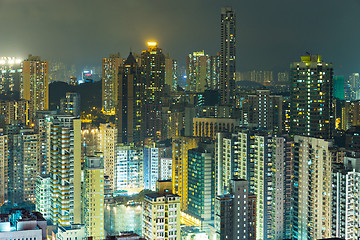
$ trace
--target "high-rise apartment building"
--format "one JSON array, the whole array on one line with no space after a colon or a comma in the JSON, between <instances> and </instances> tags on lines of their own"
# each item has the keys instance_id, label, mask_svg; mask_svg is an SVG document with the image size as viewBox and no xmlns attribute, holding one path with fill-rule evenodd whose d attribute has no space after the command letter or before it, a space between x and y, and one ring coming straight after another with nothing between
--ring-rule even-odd
<instances>
[{"instance_id":1,"label":"high-rise apartment building","mask_svg":"<svg viewBox=\"0 0 360 240\"><path fill-rule=\"evenodd\" d=\"M340 100L345 100L346 93L347 93L346 89L347 87L345 83L345 80L343 76L334 76L333 81L333 89L334 95L333 93L334 98L336 98Z\"/></svg>"},{"instance_id":2,"label":"high-rise apartment building","mask_svg":"<svg viewBox=\"0 0 360 240\"><path fill-rule=\"evenodd\" d=\"M79 93L71 92L67 92L65 98L62 98L60 101L60 110L61 114L64 114L76 116L80 116L80 95Z\"/></svg>"},{"instance_id":3,"label":"high-rise apartment building","mask_svg":"<svg viewBox=\"0 0 360 240\"><path fill-rule=\"evenodd\" d=\"M357 158L348 158L342 163L334 164L332 172L332 182L331 205L332 220L331 223L332 236L345 239L359 239L359 232L357 228L360 220L359 218L360 198L360 170L359 166L360 161L360 157L358 154ZM357 165L357 167L353 167L352 164Z\"/></svg>"},{"instance_id":4,"label":"high-rise apartment building","mask_svg":"<svg viewBox=\"0 0 360 240\"><path fill-rule=\"evenodd\" d=\"M198 147L198 143L200 142L200 138L188 137L181 137L173 142L173 162L172 175L173 193L181 196L181 210L186 212L188 204L188 150L193 149Z\"/></svg>"},{"instance_id":5,"label":"high-rise apartment building","mask_svg":"<svg viewBox=\"0 0 360 240\"><path fill-rule=\"evenodd\" d=\"M115 115L118 98L118 87L119 67L123 65L123 60L120 56L120 52L116 54L112 54L107 58L103 58L102 63L102 112L107 115Z\"/></svg>"},{"instance_id":6,"label":"high-rise apartment building","mask_svg":"<svg viewBox=\"0 0 360 240\"><path fill-rule=\"evenodd\" d=\"M320 55L301 56L301 62L296 62L291 64L290 69L291 73L290 77L291 87L290 102L291 106L290 113L290 131L292 136L299 135L328 139L332 137L335 126L335 121L333 103L333 68L331 63L323 62Z\"/></svg>"},{"instance_id":7,"label":"high-rise apartment building","mask_svg":"<svg viewBox=\"0 0 360 240\"><path fill-rule=\"evenodd\" d=\"M231 179L230 182L230 194L222 195L217 196L215 202L215 230L216 240L232 240L247 239L256 240L256 235L252 230L254 227L254 222L250 221L254 218L256 218L256 214L253 212L251 195L249 192L249 184L246 180L238 179Z\"/></svg>"},{"instance_id":8,"label":"high-rise apartment building","mask_svg":"<svg viewBox=\"0 0 360 240\"><path fill-rule=\"evenodd\" d=\"M104 174L108 177L108 181L111 187L111 189L115 189L115 184L116 186L115 179L115 171L117 144L117 129L115 125L111 123L101 123L99 129L98 140L99 146L98 144L99 152L103 152L104 162Z\"/></svg>"},{"instance_id":9,"label":"high-rise apartment building","mask_svg":"<svg viewBox=\"0 0 360 240\"><path fill-rule=\"evenodd\" d=\"M51 115L56 114L56 111L48 112L50 111L46 111L42 113L37 112L37 117L35 123L35 128L39 135L40 149L40 164L41 162L40 170L40 174L45 175L50 174L50 159L51 153L50 149L51 137L51 119L52 119Z\"/></svg>"},{"instance_id":10,"label":"high-rise apartment building","mask_svg":"<svg viewBox=\"0 0 360 240\"><path fill-rule=\"evenodd\" d=\"M210 74L209 85L210 89L214 90L218 90L219 88L220 69L220 53L217 53L217 55L211 56L210 57Z\"/></svg>"},{"instance_id":11,"label":"high-rise apartment building","mask_svg":"<svg viewBox=\"0 0 360 240\"><path fill-rule=\"evenodd\" d=\"M215 186L215 176L214 145L205 143L200 143L198 148L188 150L188 208L186 212L187 213L201 222L201 229L205 228L207 224L212 223L212 218L214 210Z\"/></svg>"},{"instance_id":12,"label":"high-rise apartment building","mask_svg":"<svg viewBox=\"0 0 360 240\"><path fill-rule=\"evenodd\" d=\"M280 83L286 84L289 83L289 73L287 72L278 72L277 77L277 82Z\"/></svg>"},{"instance_id":13,"label":"high-rise apartment building","mask_svg":"<svg viewBox=\"0 0 360 240\"><path fill-rule=\"evenodd\" d=\"M49 63L40 59L40 57L29 55L28 59L23 61L23 69L21 83L20 98L30 101L30 107L34 115L37 111L48 110L49 106L49 87L48 89L49 81Z\"/></svg>"},{"instance_id":14,"label":"high-rise apartment building","mask_svg":"<svg viewBox=\"0 0 360 240\"><path fill-rule=\"evenodd\" d=\"M235 83L236 61L235 62L236 54L236 18L235 11L230 7L225 7L221 9L221 39L220 62L220 68L219 87L221 98L221 103L224 105L231 105L235 100L234 89L235 91Z\"/></svg>"},{"instance_id":15,"label":"high-rise apartment building","mask_svg":"<svg viewBox=\"0 0 360 240\"><path fill-rule=\"evenodd\" d=\"M0 94L7 94L8 92L19 91L20 89L20 84L22 68L21 67L22 60L12 57L1 57L0 60Z\"/></svg>"},{"instance_id":16,"label":"high-rise apartment building","mask_svg":"<svg viewBox=\"0 0 360 240\"><path fill-rule=\"evenodd\" d=\"M344 105L341 110L341 123L340 128L345 131L349 129L353 126L359 126L360 124L360 101L353 102L347 101L344 104Z\"/></svg>"},{"instance_id":17,"label":"high-rise apartment building","mask_svg":"<svg viewBox=\"0 0 360 240\"><path fill-rule=\"evenodd\" d=\"M281 133L283 129L283 113L282 109L283 101L283 97L278 95L271 95L270 90L256 90L256 95L248 95L248 101L245 107L243 104L243 108L246 108L244 112L245 116L247 122L250 127L255 127L260 129L274 132Z\"/></svg>"},{"instance_id":18,"label":"high-rise apartment building","mask_svg":"<svg viewBox=\"0 0 360 240\"><path fill-rule=\"evenodd\" d=\"M154 193L145 194L145 198L143 204L143 221L142 225L143 231L142 230L143 237L147 240L167 240L175 240L180 239L180 196L175 194L171 193L171 182L162 181L157 184L159 184L158 191Z\"/></svg>"},{"instance_id":19,"label":"high-rise apartment building","mask_svg":"<svg viewBox=\"0 0 360 240\"><path fill-rule=\"evenodd\" d=\"M186 86L186 90L194 92L203 92L209 87L210 83L210 57L207 55L205 55L204 51L197 51L199 52L194 52L188 55L187 58L187 70L186 75L187 73Z\"/></svg>"},{"instance_id":20,"label":"high-rise apartment building","mask_svg":"<svg viewBox=\"0 0 360 240\"><path fill-rule=\"evenodd\" d=\"M165 62L165 84L169 86L171 91L175 92L176 91L177 91L178 82L177 69L178 63L177 65L177 60L173 59L169 58L171 57L166 57Z\"/></svg>"},{"instance_id":21,"label":"high-rise apartment building","mask_svg":"<svg viewBox=\"0 0 360 240\"><path fill-rule=\"evenodd\" d=\"M234 131L236 126L238 125L236 119L227 118L223 118L217 117L219 118L193 118L193 136L197 137L210 138L214 140L216 139L216 136L217 132L232 132Z\"/></svg>"},{"instance_id":22,"label":"high-rise apartment building","mask_svg":"<svg viewBox=\"0 0 360 240\"><path fill-rule=\"evenodd\" d=\"M144 188L143 169L144 153L143 148L138 147L124 146L118 146L116 154L115 171L115 191L127 190L135 192L140 192Z\"/></svg>"},{"instance_id":23,"label":"high-rise apartment building","mask_svg":"<svg viewBox=\"0 0 360 240\"><path fill-rule=\"evenodd\" d=\"M10 158L8 163L9 175L9 189L8 187L9 194L9 198L12 203L19 203L25 201L27 201L35 203L35 184L37 176L40 172L40 153L39 134L34 133L33 129L20 129L18 133L11 136L11 141Z\"/></svg>"},{"instance_id":24,"label":"high-rise apartment building","mask_svg":"<svg viewBox=\"0 0 360 240\"><path fill-rule=\"evenodd\" d=\"M100 151L100 152L104 151L104 147L108 142L104 140L102 140L106 142L100 143L100 129L90 124L83 124L81 132L82 141L81 146L82 147L81 154L81 158L82 162L85 162L85 156L94 156L96 152ZM105 138L105 139L110 141L110 136L105 135L105 137L108 137L107 139ZM102 126L102 124L99 125Z\"/></svg>"},{"instance_id":25,"label":"high-rise apartment building","mask_svg":"<svg viewBox=\"0 0 360 240\"><path fill-rule=\"evenodd\" d=\"M147 189L154 191L156 190L156 182L158 181L159 177L159 148L153 147L144 147L144 153L143 151L144 157L143 173L144 177L144 188Z\"/></svg>"},{"instance_id":26,"label":"high-rise apartment building","mask_svg":"<svg viewBox=\"0 0 360 240\"><path fill-rule=\"evenodd\" d=\"M272 233L273 239L279 239L279 240L291 238L291 202L292 186L291 188L293 174L292 169L292 146L293 142L286 136L273 136L272 153L272 182L271 186L273 190L272 205L273 210L272 215L273 222L272 225Z\"/></svg>"},{"instance_id":27,"label":"high-rise apartment building","mask_svg":"<svg viewBox=\"0 0 360 240\"><path fill-rule=\"evenodd\" d=\"M236 82L237 81L250 81L266 85L272 84L274 82L273 73L272 71L256 70L251 70L253 71L241 72L237 72ZM283 75L280 76L284 76L284 73L280 73Z\"/></svg>"},{"instance_id":28,"label":"high-rise apartment building","mask_svg":"<svg viewBox=\"0 0 360 240\"><path fill-rule=\"evenodd\" d=\"M8 136L3 133L2 129L0 129L0 206L2 206L8 199L8 159L9 155L8 154Z\"/></svg>"},{"instance_id":29,"label":"high-rise apartment building","mask_svg":"<svg viewBox=\"0 0 360 240\"><path fill-rule=\"evenodd\" d=\"M86 232L88 237L92 237L94 239L104 239L105 235L104 226L104 169L103 158L100 153L98 156L90 156L85 158L84 177L82 203L83 204L82 209L83 217L82 221L86 228Z\"/></svg>"},{"instance_id":30,"label":"high-rise apartment building","mask_svg":"<svg viewBox=\"0 0 360 240\"><path fill-rule=\"evenodd\" d=\"M258 133L250 137L250 152L255 153L250 155L249 165L247 167L247 172L251 174L248 178L250 182L250 192L256 195L256 234L256 239L271 239L272 235L272 223L273 219L272 216L273 210L272 203L273 199L272 172L272 137L266 134ZM244 168L240 168L239 178L244 178Z\"/></svg>"},{"instance_id":31,"label":"high-rise apartment building","mask_svg":"<svg viewBox=\"0 0 360 240\"><path fill-rule=\"evenodd\" d=\"M249 183L249 192L256 195L256 239L269 239L273 236L274 222L273 209L275 204L273 188L276 184L273 174L275 167L273 152L273 136L267 134L262 132L252 132L245 130L232 134L225 134L219 133L216 148L217 167L216 172L217 191L220 195L229 193L230 183L230 179L246 179Z\"/></svg>"},{"instance_id":32,"label":"high-rise apartment building","mask_svg":"<svg viewBox=\"0 0 360 240\"><path fill-rule=\"evenodd\" d=\"M141 59L142 75L144 78L144 83L145 91L144 89L143 108L144 112L142 115L143 124L144 128L144 137L150 141L156 141L161 139L161 129L162 125L161 120L162 93L165 83L165 56L162 52L162 50L158 47L156 42L148 42L148 50L143 51L141 55Z\"/></svg>"},{"instance_id":33,"label":"high-rise apartment building","mask_svg":"<svg viewBox=\"0 0 360 240\"><path fill-rule=\"evenodd\" d=\"M348 100L354 100L352 101L359 100L360 100L360 78L359 73L353 73L349 76L348 80L348 84L350 92L349 97L351 98Z\"/></svg>"},{"instance_id":34,"label":"high-rise apartment building","mask_svg":"<svg viewBox=\"0 0 360 240\"><path fill-rule=\"evenodd\" d=\"M10 124L17 121L25 125L31 125L33 122L33 115L30 106L30 102L26 100L11 100L10 101L4 100L0 100L0 110L1 114L0 119L0 126L3 125Z\"/></svg>"},{"instance_id":35,"label":"high-rise apartment building","mask_svg":"<svg viewBox=\"0 0 360 240\"><path fill-rule=\"evenodd\" d=\"M54 225L63 226L68 226L74 223L81 224L81 120L72 116L54 115L51 120L50 137L50 175L51 179L50 182L51 220Z\"/></svg>"},{"instance_id":36,"label":"high-rise apartment building","mask_svg":"<svg viewBox=\"0 0 360 240\"><path fill-rule=\"evenodd\" d=\"M332 143L322 139L302 136L295 136L294 141L293 178L292 210L291 214L292 218L292 239L319 239L331 237L331 163L332 159L330 149Z\"/></svg>"},{"instance_id":37,"label":"high-rise apartment building","mask_svg":"<svg viewBox=\"0 0 360 240\"><path fill-rule=\"evenodd\" d=\"M46 220L50 220L51 207L50 196L50 175L38 175L36 181L35 200L36 198L35 205L36 211L41 213Z\"/></svg>"},{"instance_id":38,"label":"high-rise apartment building","mask_svg":"<svg viewBox=\"0 0 360 240\"><path fill-rule=\"evenodd\" d=\"M259 218L263 218L267 225L267 234L271 235L275 239L285 239L290 238L290 234L291 226L290 222L292 171L292 143L287 137L266 135L259 133L254 133L245 130L235 133L218 133L216 146L215 150L216 154L216 186L218 195L229 194L230 188L230 180L241 178L248 179L249 183L249 191L258 195L259 199L257 203L257 207L261 207ZM257 228L262 226L259 222ZM275 212L270 210L275 208Z\"/></svg>"},{"instance_id":39,"label":"high-rise apartment building","mask_svg":"<svg viewBox=\"0 0 360 240\"><path fill-rule=\"evenodd\" d=\"M145 103L148 104L152 103L152 104L156 103L161 102L161 92L164 86L165 82L165 56L162 52L162 50L158 47L156 42L148 42L148 50L144 50L141 55L141 66L143 71L145 84Z\"/></svg>"},{"instance_id":40,"label":"high-rise apartment building","mask_svg":"<svg viewBox=\"0 0 360 240\"><path fill-rule=\"evenodd\" d=\"M159 162L159 180L171 180L172 178L172 157L169 158L165 157L160 157Z\"/></svg>"},{"instance_id":41,"label":"high-rise apartment building","mask_svg":"<svg viewBox=\"0 0 360 240\"><path fill-rule=\"evenodd\" d=\"M117 105L116 118L118 133L118 142L123 144L134 143L138 143L142 141L142 135L141 131L143 126L143 101L144 87L141 72L137 62L131 51L123 66L119 67L118 78L118 94Z\"/></svg>"},{"instance_id":42,"label":"high-rise apartment building","mask_svg":"<svg viewBox=\"0 0 360 240\"><path fill-rule=\"evenodd\" d=\"M237 134L225 133L217 132L217 139L215 147L216 171L216 195L223 195L229 193L230 184L230 180L238 177L239 169L239 165L238 160L247 161L247 156L248 150L246 147L242 148L238 148L237 146L239 142L238 139L242 142ZM245 144L247 141L246 137Z\"/></svg>"}]
</instances>

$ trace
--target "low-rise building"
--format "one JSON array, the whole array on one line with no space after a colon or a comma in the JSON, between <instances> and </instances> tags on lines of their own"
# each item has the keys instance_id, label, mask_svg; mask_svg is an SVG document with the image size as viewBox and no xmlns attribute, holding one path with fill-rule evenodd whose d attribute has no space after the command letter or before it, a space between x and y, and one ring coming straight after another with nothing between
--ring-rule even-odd
<instances>
[{"instance_id":1,"label":"low-rise building","mask_svg":"<svg viewBox=\"0 0 360 240\"><path fill-rule=\"evenodd\" d=\"M47 239L47 221L43 217L41 213L37 212L30 212L24 209L13 209L7 214L0 214L0 240L17 239L45 240Z\"/></svg>"}]
</instances>

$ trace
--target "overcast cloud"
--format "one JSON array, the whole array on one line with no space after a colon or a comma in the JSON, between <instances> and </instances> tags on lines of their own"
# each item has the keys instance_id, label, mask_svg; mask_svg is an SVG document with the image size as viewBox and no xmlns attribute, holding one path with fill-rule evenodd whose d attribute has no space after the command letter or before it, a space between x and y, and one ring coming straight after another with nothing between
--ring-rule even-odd
<instances>
[{"instance_id":1,"label":"overcast cloud","mask_svg":"<svg viewBox=\"0 0 360 240\"><path fill-rule=\"evenodd\" d=\"M165 53L169 53L183 65L187 54L193 51L202 50L209 54L216 54L219 50L220 10L222 6L232 6L237 12L237 71L245 71L253 69L276 70L288 70L289 63L298 60L299 56L307 52L323 55L324 60L334 63L336 74L346 74L360 71L360 32L360 2L356 0L272 0L225 1L217 0L183 0L179 1L169 0L0 0L0 56L14 56L25 57L29 53L49 59L57 58L69 64L101 65L101 57L106 57L111 53L120 51L125 58L131 49L136 53L146 48L145 41L156 40Z\"/></svg>"}]
</instances>

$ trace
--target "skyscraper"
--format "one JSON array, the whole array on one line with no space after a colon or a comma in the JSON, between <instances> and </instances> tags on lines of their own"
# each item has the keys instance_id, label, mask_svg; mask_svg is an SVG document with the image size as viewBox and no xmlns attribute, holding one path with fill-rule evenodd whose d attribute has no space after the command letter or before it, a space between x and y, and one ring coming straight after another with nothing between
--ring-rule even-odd
<instances>
[{"instance_id":1,"label":"skyscraper","mask_svg":"<svg viewBox=\"0 0 360 240\"><path fill-rule=\"evenodd\" d=\"M99 151L103 153L104 161L104 172L107 177L108 175L108 181L113 191L115 188L115 171L116 157L117 135L117 129L114 124L110 123L101 123L99 129L98 143Z\"/></svg>"},{"instance_id":2,"label":"skyscraper","mask_svg":"<svg viewBox=\"0 0 360 240\"><path fill-rule=\"evenodd\" d=\"M178 82L177 77L177 60L166 57L165 62L165 84L169 86L171 91L177 91Z\"/></svg>"},{"instance_id":3,"label":"skyscraper","mask_svg":"<svg viewBox=\"0 0 360 240\"><path fill-rule=\"evenodd\" d=\"M159 177L159 148L153 147L144 147L144 188L147 189L154 191L156 190L156 183Z\"/></svg>"},{"instance_id":4,"label":"skyscraper","mask_svg":"<svg viewBox=\"0 0 360 240\"><path fill-rule=\"evenodd\" d=\"M229 193L230 185L230 179L246 179L249 183L249 192L256 195L256 239L271 239L273 226L273 207L272 205L274 201L273 196L273 187L276 183L272 177L272 173L274 168L272 146L273 148L273 137L263 132L252 132L244 130L235 134L228 134L218 133L218 140L216 149L217 165L217 187L218 195Z\"/></svg>"},{"instance_id":5,"label":"skyscraper","mask_svg":"<svg viewBox=\"0 0 360 240\"><path fill-rule=\"evenodd\" d=\"M81 223L81 120L71 116L64 116L58 115L52 117L50 130L51 134L50 152L51 150L50 163L50 175L51 179L50 182L51 220L54 225L63 226L68 226L74 223Z\"/></svg>"},{"instance_id":6,"label":"skyscraper","mask_svg":"<svg viewBox=\"0 0 360 240\"><path fill-rule=\"evenodd\" d=\"M2 94L6 94L11 91L19 91L20 89L20 84L21 74L22 70L21 65L22 60L11 57L1 57L0 60L0 93Z\"/></svg>"},{"instance_id":7,"label":"skyscraper","mask_svg":"<svg viewBox=\"0 0 360 240\"><path fill-rule=\"evenodd\" d=\"M235 62L236 50L236 18L235 11L233 11L231 7L225 7L221 9L221 39L220 62L220 70L219 87L221 98L221 103L224 105L229 105L233 104L235 96L234 97L235 79L235 72L236 66Z\"/></svg>"},{"instance_id":8,"label":"skyscraper","mask_svg":"<svg viewBox=\"0 0 360 240\"><path fill-rule=\"evenodd\" d=\"M207 87L209 87L210 83L210 59L208 55L205 55L204 51L197 51L199 52L194 52L188 55L187 58L187 81L186 88L188 91L197 92L204 92Z\"/></svg>"},{"instance_id":9,"label":"skyscraper","mask_svg":"<svg viewBox=\"0 0 360 240\"><path fill-rule=\"evenodd\" d=\"M346 86L345 81L343 76L334 76L334 94L333 92L334 98L338 98L340 100L344 100L346 95Z\"/></svg>"},{"instance_id":10,"label":"skyscraper","mask_svg":"<svg viewBox=\"0 0 360 240\"><path fill-rule=\"evenodd\" d=\"M17 121L20 122L25 125L31 125L33 122L33 114L32 114L29 101L20 99L21 100L0 100L0 110L1 114L0 118L0 122L6 125L6 124L10 124Z\"/></svg>"},{"instance_id":11,"label":"skyscraper","mask_svg":"<svg viewBox=\"0 0 360 240\"><path fill-rule=\"evenodd\" d=\"M86 232L88 237L93 237L93 239L103 239L105 235L104 228L104 168L103 159L101 155L96 156L86 157L85 160L84 176L83 191L82 202L83 222L86 227Z\"/></svg>"},{"instance_id":12,"label":"skyscraper","mask_svg":"<svg viewBox=\"0 0 360 240\"><path fill-rule=\"evenodd\" d=\"M143 140L141 136L141 132L143 124L142 120L143 112L142 110L143 102L144 87L140 69L135 58L131 52L125 61L123 66L119 67L118 86L117 85L118 90L117 109L116 117L118 132L118 142L123 144L134 143L138 143Z\"/></svg>"},{"instance_id":13,"label":"skyscraper","mask_svg":"<svg viewBox=\"0 0 360 240\"><path fill-rule=\"evenodd\" d=\"M350 100L359 100L360 98L360 78L359 73L352 73L349 77L348 81L348 85L350 89L350 95L349 93Z\"/></svg>"},{"instance_id":14,"label":"skyscraper","mask_svg":"<svg viewBox=\"0 0 360 240\"><path fill-rule=\"evenodd\" d=\"M35 183L37 175L40 173L40 151L39 134L34 133L33 129L19 129L19 133L12 135L11 134L10 157L8 164L9 172L9 198L12 203L19 203L23 201L29 201L35 203Z\"/></svg>"},{"instance_id":15,"label":"skyscraper","mask_svg":"<svg viewBox=\"0 0 360 240\"><path fill-rule=\"evenodd\" d=\"M48 89L49 81L49 66L48 62L40 59L40 57L36 56L29 55L28 59L23 62L23 69L21 83L20 98L30 101L30 106L34 115L37 111L48 110L49 106L49 87Z\"/></svg>"},{"instance_id":16,"label":"skyscraper","mask_svg":"<svg viewBox=\"0 0 360 240\"><path fill-rule=\"evenodd\" d=\"M217 53L217 55L211 56L210 57L210 72L209 87L213 90L218 90L219 86L220 67L220 53Z\"/></svg>"},{"instance_id":17,"label":"skyscraper","mask_svg":"<svg viewBox=\"0 0 360 240\"><path fill-rule=\"evenodd\" d=\"M212 223L211 219L212 219L214 209L215 187L215 173L214 154L213 150L215 145L211 144L201 143L198 148L194 149L190 149L188 152L188 206L187 213L193 217L200 220L203 229L206 224Z\"/></svg>"},{"instance_id":18,"label":"skyscraper","mask_svg":"<svg viewBox=\"0 0 360 240\"><path fill-rule=\"evenodd\" d=\"M144 113L142 117L144 124L144 137L152 141L161 139L161 113L163 90L165 83L165 56L162 52L162 49L158 48L157 43L155 42L148 42L148 50L143 51L141 55L141 65L143 73L145 90L144 93L144 100L143 104L144 108Z\"/></svg>"},{"instance_id":19,"label":"skyscraper","mask_svg":"<svg viewBox=\"0 0 360 240\"><path fill-rule=\"evenodd\" d=\"M0 206L2 206L8 198L8 149L8 136L6 135L1 131L0 132Z\"/></svg>"},{"instance_id":20,"label":"skyscraper","mask_svg":"<svg viewBox=\"0 0 360 240\"><path fill-rule=\"evenodd\" d=\"M344 163L336 163L332 168L332 182L331 205L332 219L331 223L332 227L332 236L347 239L359 239L360 233L357 227L360 220L359 210L360 206L360 166L360 156L359 152L349 152L344 159Z\"/></svg>"},{"instance_id":21,"label":"skyscraper","mask_svg":"<svg viewBox=\"0 0 360 240\"><path fill-rule=\"evenodd\" d=\"M265 130L281 133L282 132L283 118L282 106L283 102L283 97L278 95L271 95L270 90L256 90L256 95L248 95L248 103L246 107L244 106L245 110L244 115L244 120L247 116L247 121L250 127L256 127L260 129Z\"/></svg>"},{"instance_id":22,"label":"skyscraper","mask_svg":"<svg viewBox=\"0 0 360 240\"><path fill-rule=\"evenodd\" d=\"M143 148L138 147L124 146L118 146L116 154L115 173L115 187L114 191L129 190L133 192L139 192L144 189L143 170L143 162L144 158L143 155L144 153Z\"/></svg>"},{"instance_id":23,"label":"skyscraper","mask_svg":"<svg viewBox=\"0 0 360 240\"><path fill-rule=\"evenodd\" d=\"M181 137L173 142L173 162L172 175L173 193L181 196L181 210L183 211L187 210L188 202L188 150L191 149L197 148L198 144L200 140L199 138L187 137Z\"/></svg>"},{"instance_id":24,"label":"skyscraper","mask_svg":"<svg viewBox=\"0 0 360 240\"><path fill-rule=\"evenodd\" d=\"M246 180L238 179L230 179L230 194L222 195L217 196L215 202L215 228L216 240L227 240L249 239L253 240L256 236L252 230L254 226L252 224L252 220L256 215L251 210L252 199L250 199L250 196L255 196L250 194L248 188L249 184Z\"/></svg>"},{"instance_id":25,"label":"skyscraper","mask_svg":"<svg viewBox=\"0 0 360 240\"><path fill-rule=\"evenodd\" d=\"M290 113L290 129L291 135L300 135L319 138L330 139L335 127L335 123L333 103L333 68L331 63L323 62L320 55L308 55L301 57L301 62L292 63L290 67L291 71L290 82L291 80L291 88L290 102L291 106Z\"/></svg>"},{"instance_id":26,"label":"skyscraper","mask_svg":"<svg viewBox=\"0 0 360 240\"><path fill-rule=\"evenodd\" d=\"M292 223L292 239L319 239L331 237L331 160L331 153L329 149L333 143L321 139L301 136L295 136L294 141L294 159L292 205L291 209Z\"/></svg>"},{"instance_id":27,"label":"skyscraper","mask_svg":"<svg viewBox=\"0 0 360 240\"><path fill-rule=\"evenodd\" d=\"M36 181L36 187L35 196L36 200L35 204L36 208L36 211L41 213L46 220L50 220L51 205L50 198L50 176L48 175L38 175Z\"/></svg>"},{"instance_id":28,"label":"skyscraper","mask_svg":"<svg viewBox=\"0 0 360 240\"><path fill-rule=\"evenodd\" d=\"M118 76L119 67L123 65L123 60L120 56L120 52L116 54L112 54L107 58L103 58L102 63L102 112L107 115L115 115L115 109L117 105L118 95Z\"/></svg>"}]
</instances>

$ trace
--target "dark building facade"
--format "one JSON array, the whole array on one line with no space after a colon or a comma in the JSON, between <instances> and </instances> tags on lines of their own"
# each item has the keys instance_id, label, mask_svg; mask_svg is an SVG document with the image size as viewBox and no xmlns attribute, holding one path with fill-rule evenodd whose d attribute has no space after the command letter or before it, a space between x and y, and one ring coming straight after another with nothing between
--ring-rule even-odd
<instances>
[{"instance_id":1,"label":"dark building facade","mask_svg":"<svg viewBox=\"0 0 360 240\"><path fill-rule=\"evenodd\" d=\"M296 62L291 64L291 82L290 113L290 131L291 135L298 135L328 139L332 137L335 126L335 122L333 104L333 68L331 63L322 62L320 55L301 56L301 62Z\"/></svg>"},{"instance_id":2,"label":"dark building facade","mask_svg":"<svg viewBox=\"0 0 360 240\"><path fill-rule=\"evenodd\" d=\"M141 64L144 81L144 88L143 109L144 113L143 115L144 137L150 141L155 141L161 139L161 129L162 123L161 119L162 95L162 90L164 89L165 81L165 56L162 52L162 49L158 48L156 42L148 42L148 50L143 51L141 55Z\"/></svg>"},{"instance_id":3,"label":"dark building facade","mask_svg":"<svg viewBox=\"0 0 360 240\"><path fill-rule=\"evenodd\" d=\"M235 74L235 68L236 64L235 60L236 50L236 18L235 11L233 11L231 7L226 7L221 9L221 40L220 63L220 68L219 87L221 98L221 103L224 105L229 105L233 104L234 100Z\"/></svg>"},{"instance_id":4,"label":"dark building facade","mask_svg":"<svg viewBox=\"0 0 360 240\"><path fill-rule=\"evenodd\" d=\"M130 53L123 65L119 67L118 86L117 117L116 119L118 131L118 142L126 144L131 143L138 143L142 140L141 133L143 123L142 120L142 106L143 100L144 86L141 74L141 69L138 64L134 56Z\"/></svg>"}]
</instances>

